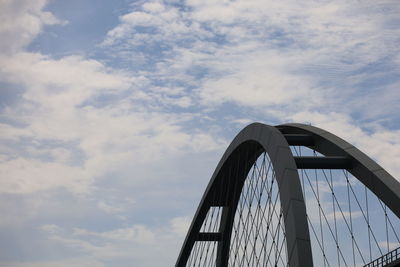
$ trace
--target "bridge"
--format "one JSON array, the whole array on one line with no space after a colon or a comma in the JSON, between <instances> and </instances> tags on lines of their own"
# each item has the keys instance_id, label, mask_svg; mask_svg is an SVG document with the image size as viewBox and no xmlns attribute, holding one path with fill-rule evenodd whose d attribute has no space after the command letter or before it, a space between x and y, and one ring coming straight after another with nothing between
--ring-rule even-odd
<instances>
[{"instance_id":1,"label":"bridge","mask_svg":"<svg viewBox=\"0 0 400 267\"><path fill-rule=\"evenodd\" d=\"M191 266L336 266L400 266L400 183L374 161L355 147L337 136L320 128L302 124L288 124L273 126L257 123L253 123L243 129L230 144L217 166L204 193L187 234L176 263L176 267Z\"/></svg>"}]
</instances>

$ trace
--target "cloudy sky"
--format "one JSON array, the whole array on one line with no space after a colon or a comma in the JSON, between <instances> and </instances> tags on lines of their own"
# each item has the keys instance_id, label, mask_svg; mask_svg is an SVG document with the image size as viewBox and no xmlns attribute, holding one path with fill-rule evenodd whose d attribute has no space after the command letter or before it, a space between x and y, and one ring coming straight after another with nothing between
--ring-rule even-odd
<instances>
[{"instance_id":1,"label":"cloudy sky","mask_svg":"<svg viewBox=\"0 0 400 267\"><path fill-rule=\"evenodd\" d=\"M400 172L400 6L397 0L343 0L293 1L245 0L241 1L213 0L162 1L96 0L0 0L0 265L16 267L49 266L173 266L189 223L205 187L220 157L236 133L250 122L257 121L273 125L288 122L303 122L328 129L359 147L395 176Z\"/></svg>"}]
</instances>

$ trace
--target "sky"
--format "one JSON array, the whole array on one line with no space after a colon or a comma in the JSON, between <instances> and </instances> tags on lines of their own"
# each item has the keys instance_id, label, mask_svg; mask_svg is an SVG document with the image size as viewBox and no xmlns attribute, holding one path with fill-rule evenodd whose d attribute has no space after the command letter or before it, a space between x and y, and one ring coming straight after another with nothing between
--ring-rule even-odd
<instances>
[{"instance_id":1,"label":"sky","mask_svg":"<svg viewBox=\"0 0 400 267\"><path fill-rule=\"evenodd\" d=\"M272 125L293 122L306 123L329 130L355 145L375 160L394 176L400 177L400 114L400 6L397 0L321 0L315 1L223 0L117 1L95 0L0 0L0 214L0 265L8 267L59 266L173 266L189 224L210 177L224 151L236 134L249 123L257 121Z\"/></svg>"}]
</instances>

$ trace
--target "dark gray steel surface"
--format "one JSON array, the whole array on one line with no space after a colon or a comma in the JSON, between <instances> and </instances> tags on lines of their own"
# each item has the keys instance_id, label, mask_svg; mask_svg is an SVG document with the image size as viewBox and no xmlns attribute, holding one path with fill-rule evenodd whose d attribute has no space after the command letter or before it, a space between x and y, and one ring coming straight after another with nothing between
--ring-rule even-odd
<instances>
[{"instance_id":1,"label":"dark gray steel surface","mask_svg":"<svg viewBox=\"0 0 400 267\"><path fill-rule=\"evenodd\" d=\"M346 157L339 156L339 157L332 156L328 157L322 157L304 156L300 156L302 157L295 156L294 158L298 169L349 169L352 167L352 163L350 159Z\"/></svg>"},{"instance_id":2,"label":"dark gray steel surface","mask_svg":"<svg viewBox=\"0 0 400 267\"><path fill-rule=\"evenodd\" d=\"M266 151L272 162L279 188L281 205L284 217L289 266L313 266L308 226L306 215L306 210L296 165L287 141L281 133L274 127L258 123L253 123L242 130L234 139L225 152L216 169L204 194L193 220L177 261L176 266L181 267L185 266L205 216L210 206L220 205L224 206L220 228L223 240L218 244L217 259L217 266L227 266L229 254L229 247L233 221L241 189L248 172L255 161L262 152ZM224 201L225 198L211 199L217 189L221 195L229 194L232 198Z\"/></svg>"},{"instance_id":3,"label":"dark gray steel surface","mask_svg":"<svg viewBox=\"0 0 400 267\"><path fill-rule=\"evenodd\" d=\"M287 141L289 145L302 146L309 146L313 145L313 139L311 135L297 134L285 134L284 136Z\"/></svg>"},{"instance_id":4,"label":"dark gray steel surface","mask_svg":"<svg viewBox=\"0 0 400 267\"><path fill-rule=\"evenodd\" d=\"M221 241L222 237L221 233L207 232L203 232L198 234L196 241Z\"/></svg>"}]
</instances>

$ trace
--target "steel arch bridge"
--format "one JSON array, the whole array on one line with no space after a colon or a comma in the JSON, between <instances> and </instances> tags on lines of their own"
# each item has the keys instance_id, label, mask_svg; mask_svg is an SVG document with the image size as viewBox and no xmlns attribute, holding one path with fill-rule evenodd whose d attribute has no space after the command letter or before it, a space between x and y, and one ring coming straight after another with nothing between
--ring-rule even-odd
<instances>
[{"instance_id":1,"label":"steel arch bridge","mask_svg":"<svg viewBox=\"0 0 400 267\"><path fill-rule=\"evenodd\" d=\"M375 162L355 147L335 135L317 127L301 124L288 124L273 126L257 123L253 123L244 128L232 141L217 166L203 195L176 262L176 267L191 266L387 266L400 266L400 183Z\"/></svg>"}]
</instances>

